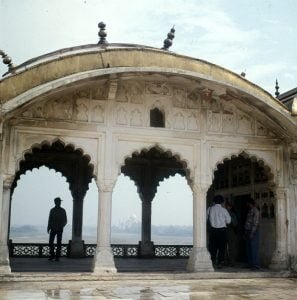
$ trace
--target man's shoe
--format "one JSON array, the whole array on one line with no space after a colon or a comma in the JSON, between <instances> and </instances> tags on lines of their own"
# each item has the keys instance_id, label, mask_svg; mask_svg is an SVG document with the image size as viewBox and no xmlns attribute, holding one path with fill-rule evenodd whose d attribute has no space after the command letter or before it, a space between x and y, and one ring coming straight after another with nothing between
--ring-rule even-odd
<instances>
[{"instance_id":1,"label":"man's shoe","mask_svg":"<svg viewBox=\"0 0 297 300\"><path fill-rule=\"evenodd\" d=\"M50 257L49 256L48 261L53 261L54 259L54 257Z\"/></svg>"},{"instance_id":2,"label":"man's shoe","mask_svg":"<svg viewBox=\"0 0 297 300\"><path fill-rule=\"evenodd\" d=\"M54 260L56 261L59 261L60 259L58 257Z\"/></svg>"}]
</instances>

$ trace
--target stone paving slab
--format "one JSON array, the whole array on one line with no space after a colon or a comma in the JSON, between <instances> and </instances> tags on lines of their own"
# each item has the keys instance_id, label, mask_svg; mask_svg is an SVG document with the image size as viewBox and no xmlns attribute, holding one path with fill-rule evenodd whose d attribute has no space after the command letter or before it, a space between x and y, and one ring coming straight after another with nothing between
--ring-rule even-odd
<instances>
[{"instance_id":1,"label":"stone paving slab","mask_svg":"<svg viewBox=\"0 0 297 300\"><path fill-rule=\"evenodd\" d=\"M41 282L33 282L29 283L23 282L0 282L0 300L28 299L33 300L67 299L72 300L80 299L85 300L113 299L166 300L171 300L175 299L180 300L206 300L210 299L214 300L255 299L262 299L267 300L280 299L293 300L297 299L297 278L263 278L259 279L228 279L190 280L174 280L170 281L164 280L113 281L105 282L99 281L79 282L63 281Z\"/></svg>"},{"instance_id":2,"label":"stone paving slab","mask_svg":"<svg viewBox=\"0 0 297 300\"><path fill-rule=\"evenodd\" d=\"M16 282L41 282L56 281L58 277L60 281L71 281L75 282L82 281L114 281L131 280L135 281L142 280L185 280L208 279L220 279L259 278L285 278L296 276L289 271L277 272L262 268L261 272L253 272L248 269L241 268L227 267L211 272L205 272L191 273L186 271L187 259L116 259L115 261L118 272L112 273L92 274L92 264L93 260L91 258L75 259L62 258L60 262L51 262L44 258L16 258L11 260L12 274L0 274L0 281L5 282L13 281Z\"/></svg>"}]
</instances>

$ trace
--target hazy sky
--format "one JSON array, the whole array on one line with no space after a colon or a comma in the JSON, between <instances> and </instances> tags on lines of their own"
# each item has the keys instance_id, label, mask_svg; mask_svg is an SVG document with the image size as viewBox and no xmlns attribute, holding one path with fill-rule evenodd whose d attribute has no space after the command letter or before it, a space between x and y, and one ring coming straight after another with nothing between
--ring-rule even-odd
<instances>
[{"instance_id":1,"label":"hazy sky","mask_svg":"<svg viewBox=\"0 0 297 300\"><path fill-rule=\"evenodd\" d=\"M246 78L274 94L274 84L277 77L281 92L297 87L297 0L208 0L204 1L194 0L50 0L0 0L0 48L9 54L16 65L34 57L62 48L98 42L98 22L103 21L107 24L107 40L112 43L117 42L143 44L160 48L171 27L175 24L176 34L171 51L181 54L203 59L222 66L237 73L246 72ZM33 218L29 218L31 223L38 224L43 223L57 191L64 200L63 205L71 216L72 204L67 182L52 171L41 170L22 177L15 192L13 205L17 208L13 211L12 222L23 224L31 214L24 214L24 211L37 211ZM191 193L185 182L178 177L164 184L153 203L153 223L160 224L180 223L189 225L192 221L191 208ZM137 197L134 185L125 178L121 178L114 191L113 212L113 222L117 224L133 216L140 220L140 201ZM97 218L96 202L98 197L98 192L95 184L91 184L89 192L85 200L85 223L93 225ZM7 71L7 67L0 63L0 75ZM169 212L167 203L175 203L169 207L175 212ZM154 211L167 212L161 214Z\"/></svg>"},{"instance_id":2,"label":"hazy sky","mask_svg":"<svg viewBox=\"0 0 297 300\"><path fill-rule=\"evenodd\" d=\"M98 21L104 21L107 25L108 41L142 44L161 48L170 28L175 24L176 34L171 50L178 53L206 60L220 65L238 73L245 71L248 79L274 94L274 81L278 78L281 93L297 86L297 4L296 0L172 0L28 0L0 0L0 47L12 57L15 64L19 64L36 56L65 47L98 42ZM0 64L0 73L3 74L6 70L5 66Z\"/></svg>"}]
</instances>

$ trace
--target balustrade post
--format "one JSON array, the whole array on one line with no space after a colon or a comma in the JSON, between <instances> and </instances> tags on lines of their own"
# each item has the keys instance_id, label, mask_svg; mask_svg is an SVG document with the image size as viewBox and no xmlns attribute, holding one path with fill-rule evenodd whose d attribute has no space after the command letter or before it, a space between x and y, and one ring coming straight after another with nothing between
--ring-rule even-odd
<instances>
[{"instance_id":1,"label":"balustrade post","mask_svg":"<svg viewBox=\"0 0 297 300\"><path fill-rule=\"evenodd\" d=\"M192 188L193 192L193 247L188 262L187 269L192 272L197 272L214 271L210 256L210 255L207 249L206 230L206 197L208 189L208 186L199 186L195 183Z\"/></svg>"}]
</instances>

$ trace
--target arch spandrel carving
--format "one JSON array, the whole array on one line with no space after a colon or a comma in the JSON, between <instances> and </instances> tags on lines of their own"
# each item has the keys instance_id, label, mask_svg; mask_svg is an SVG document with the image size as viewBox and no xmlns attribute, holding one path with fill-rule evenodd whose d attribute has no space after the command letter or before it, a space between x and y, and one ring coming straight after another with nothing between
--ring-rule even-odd
<instances>
[{"instance_id":1,"label":"arch spandrel carving","mask_svg":"<svg viewBox=\"0 0 297 300\"><path fill-rule=\"evenodd\" d=\"M187 89L185 88L173 88L173 107L180 108L186 108L187 102Z\"/></svg>"},{"instance_id":2,"label":"arch spandrel carving","mask_svg":"<svg viewBox=\"0 0 297 300\"><path fill-rule=\"evenodd\" d=\"M187 129L190 131L195 131L200 132L201 124L200 115L200 111L196 111L198 112L193 112L189 114L188 113L187 120Z\"/></svg>"},{"instance_id":3,"label":"arch spandrel carving","mask_svg":"<svg viewBox=\"0 0 297 300\"><path fill-rule=\"evenodd\" d=\"M204 82L197 83L185 78L179 83L176 77L172 82L170 77L154 75L143 75L136 79L132 73L128 78L121 79L121 75L111 80L114 84L114 99L107 100L110 86L106 79L88 83L84 86L72 87L54 96L47 95L47 99L34 100L35 102L22 109L17 113L18 121L31 119L57 121L71 123L79 127L81 123L100 125L107 125L109 117L114 119L112 123L119 126L149 127L149 111L154 106L164 111L166 128L173 130L179 130L200 132L200 124L202 108L207 108L207 129L210 134L235 135L254 136L270 138L275 138L276 135L272 133L277 127L263 112L257 111L250 106L244 103L244 99L237 94ZM185 122L176 122L182 114ZM109 114L110 110L106 108L110 104L113 115ZM140 107L135 114L136 105ZM175 111L179 112L178 116Z\"/></svg>"},{"instance_id":4,"label":"arch spandrel carving","mask_svg":"<svg viewBox=\"0 0 297 300\"><path fill-rule=\"evenodd\" d=\"M173 94L173 90L171 86L167 82L163 81L160 82L156 81L154 82L146 82L145 87L145 92L146 94L152 96L150 97L158 96L156 97L168 96L172 96Z\"/></svg>"},{"instance_id":5,"label":"arch spandrel carving","mask_svg":"<svg viewBox=\"0 0 297 300\"><path fill-rule=\"evenodd\" d=\"M143 114L141 110L137 108L135 109L133 109L131 113L130 120L130 125L133 126L142 127L143 125L143 117L142 119Z\"/></svg>"},{"instance_id":6,"label":"arch spandrel carving","mask_svg":"<svg viewBox=\"0 0 297 300\"><path fill-rule=\"evenodd\" d=\"M144 99L144 95L145 83L142 81L138 81L132 80L134 81L125 80L121 80L118 87L116 95L116 101L119 102L124 102L138 104L143 104Z\"/></svg>"},{"instance_id":7,"label":"arch spandrel carving","mask_svg":"<svg viewBox=\"0 0 297 300\"><path fill-rule=\"evenodd\" d=\"M28 119L55 120L77 122L85 122L104 123L105 117L105 108L107 100L108 89L107 85L100 81L101 82L85 87L78 86L74 92L73 87L66 91L58 93L55 96L51 95L47 96L46 99L42 98L39 100L35 100L33 104L28 104L25 108L21 108L16 114L19 118Z\"/></svg>"}]
</instances>

